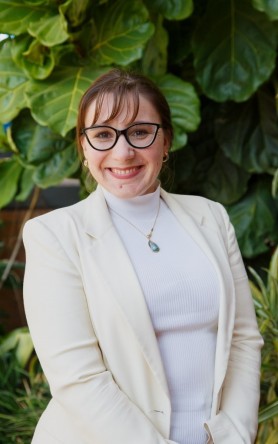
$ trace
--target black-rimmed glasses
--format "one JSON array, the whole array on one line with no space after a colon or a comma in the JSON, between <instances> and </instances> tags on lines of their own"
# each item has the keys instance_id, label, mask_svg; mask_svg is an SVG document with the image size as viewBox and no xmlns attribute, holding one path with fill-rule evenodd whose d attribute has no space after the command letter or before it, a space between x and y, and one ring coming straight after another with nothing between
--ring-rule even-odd
<instances>
[{"instance_id":1,"label":"black-rimmed glasses","mask_svg":"<svg viewBox=\"0 0 278 444\"><path fill-rule=\"evenodd\" d=\"M123 130L119 130L110 126L100 125L93 126L82 129L81 132L86 138L91 147L100 151L104 151L112 149L116 144L120 136L123 134L126 140L132 147L140 149L146 148L153 144L156 138L159 129L162 125L155 123L143 123L131 124L129 127Z\"/></svg>"}]
</instances>

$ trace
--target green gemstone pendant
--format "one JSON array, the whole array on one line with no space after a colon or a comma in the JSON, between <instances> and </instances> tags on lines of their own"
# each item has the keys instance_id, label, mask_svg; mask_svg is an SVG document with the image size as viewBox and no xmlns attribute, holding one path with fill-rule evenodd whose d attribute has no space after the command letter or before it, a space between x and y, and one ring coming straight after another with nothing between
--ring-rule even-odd
<instances>
[{"instance_id":1,"label":"green gemstone pendant","mask_svg":"<svg viewBox=\"0 0 278 444\"><path fill-rule=\"evenodd\" d=\"M159 246L155 243L153 241L149 240L148 243L148 244L150 248L153 252L159 252L160 250Z\"/></svg>"}]
</instances>

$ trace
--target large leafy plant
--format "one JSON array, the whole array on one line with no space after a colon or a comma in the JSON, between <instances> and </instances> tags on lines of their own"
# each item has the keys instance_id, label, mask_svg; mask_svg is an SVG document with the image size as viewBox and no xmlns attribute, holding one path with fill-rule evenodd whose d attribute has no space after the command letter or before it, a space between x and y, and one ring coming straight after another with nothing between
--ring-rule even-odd
<instances>
[{"instance_id":1,"label":"large leafy plant","mask_svg":"<svg viewBox=\"0 0 278 444\"><path fill-rule=\"evenodd\" d=\"M0 442L4 444L25 444L30 443L34 432L35 425L50 399L49 387L43 374L36 355L32 354L33 350L33 345L27 327L21 329L17 329L7 335L0 338Z\"/></svg>"},{"instance_id":2,"label":"large leafy plant","mask_svg":"<svg viewBox=\"0 0 278 444\"><path fill-rule=\"evenodd\" d=\"M250 284L254 300L259 327L264 340L264 346L262 350L261 383L261 403L259 419L259 427L257 439L257 444L276 444L278 441L278 377L277 366L278 344L278 248L276 248L271 260L265 283L261 277L255 270L250 268L252 278Z\"/></svg>"},{"instance_id":3,"label":"large leafy plant","mask_svg":"<svg viewBox=\"0 0 278 444\"><path fill-rule=\"evenodd\" d=\"M172 191L200 194L219 201L227 206L236 229L243 254L249 258L269 252L278 239L277 229L278 139L277 114L275 99L277 90L277 27L278 13L276 3L266 0L171 0L134 0L130 2L123 0L10 0L0 0L0 31L9 35L0 45L0 120L3 125L0 135L0 208L14 199L25 200L36 186L44 188L58 184L67 176L82 177L74 143L74 130L79 99L85 90L98 75L115 66L139 70L153 78L165 93L171 108L175 132L171 163L175 171L172 186Z\"/></svg>"}]
</instances>

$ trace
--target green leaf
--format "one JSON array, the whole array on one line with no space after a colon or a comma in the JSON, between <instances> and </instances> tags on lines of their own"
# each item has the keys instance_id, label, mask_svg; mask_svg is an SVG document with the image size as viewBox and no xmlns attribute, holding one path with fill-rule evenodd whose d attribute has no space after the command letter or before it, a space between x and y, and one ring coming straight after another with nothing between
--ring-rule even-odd
<instances>
[{"instance_id":1,"label":"green leaf","mask_svg":"<svg viewBox=\"0 0 278 444\"><path fill-rule=\"evenodd\" d=\"M143 55L141 63L143 72L147 75L159 76L165 74L167 67L167 53L168 39L168 35L167 31L163 28L162 24L162 20L161 15L156 22L155 32L147 44Z\"/></svg>"},{"instance_id":2,"label":"green leaf","mask_svg":"<svg viewBox=\"0 0 278 444\"><path fill-rule=\"evenodd\" d=\"M64 150L55 154L47 161L40 164L35 171L33 175L33 179L36 184L41 188L45 188L59 184L63 179L70 176L76 172L80 165L79 159L77 155L77 151L74 142Z\"/></svg>"},{"instance_id":3,"label":"green leaf","mask_svg":"<svg viewBox=\"0 0 278 444\"><path fill-rule=\"evenodd\" d=\"M273 180L272 183L272 194L273 198L276 198L278 194L278 169L277 169L274 174Z\"/></svg>"},{"instance_id":4,"label":"green leaf","mask_svg":"<svg viewBox=\"0 0 278 444\"><path fill-rule=\"evenodd\" d=\"M63 14L63 10L62 6L57 9L55 4L51 7L45 2L22 2L22 0L0 0L0 24L1 32L16 36L28 32L42 44L50 47L64 42L69 36L67 32L67 22Z\"/></svg>"},{"instance_id":5,"label":"green leaf","mask_svg":"<svg viewBox=\"0 0 278 444\"><path fill-rule=\"evenodd\" d=\"M249 192L239 201L227 208L232 222L235 227L241 251L244 257L250 258L265 252L269 251L269 244L275 245L278 240L277 226L278 214L278 204L271 197L269 180L259 180L257 184L250 188Z\"/></svg>"},{"instance_id":6,"label":"green leaf","mask_svg":"<svg viewBox=\"0 0 278 444\"><path fill-rule=\"evenodd\" d=\"M69 36L67 32L67 22L65 18L62 13L58 14L48 12L47 15L42 16L40 19L30 23L28 27L28 32L34 37L43 45L51 47L62 43L67 40Z\"/></svg>"},{"instance_id":7,"label":"green leaf","mask_svg":"<svg viewBox=\"0 0 278 444\"><path fill-rule=\"evenodd\" d=\"M28 361L30 357L33 350L33 345L30 334L27 327L23 327L14 330L10 333L1 341L0 348L0 356L1 356L11 350L15 349L16 358L21 367L24 368Z\"/></svg>"},{"instance_id":8,"label":"green leaf","mask_svg":"<svg viewBox=\"0 0 278 444\"><path fill-rule=\"evenodd\" d=\"M202 190L202 194L213 200L218 201L226 205L228 205L238 200L246 191L248 182L250 175L233 163L219 150L214 157L212 165L207 172L206 171Z\"/></svg>"},{"instance_id":9,"label":"green leaf","mask_svg":"<svg viewBox=\"0 0 278 444\"><path fill-rule=\"evenodd\" d=\"M196 71L196 76L205 94L209 97L220 102L227 100L232 100L238 102L248 99L262 83L268 79L274 69L276 54L276 31L274 26L265 15L255 10L248 0L210 0L207 10L195 32L193 40L194 63ZM214 12L217 11L217 20ZM206 37L204 39L204 29Z\"/></svg>"},{"instance_id":10,"label":"green leaf","mask_svg":"<svg viewBox=\"0 0 278 444\"><path fill-rule=\"evenodd\" d=\"M1 189L0 198L0 208L2 208L6 205L12 201L16 193L18 185L18 181L22 171L22 167L15 159L11 158L12 159L0 159L0 191Z\"/></svg>"},{"instance_id":11,"label":"green leaf","mask_svg":"<svg viewBox=\"0 0 278 444\"><path fill-rule=\"evenodd\" d=\"M79 102L84 92L98 76L107 71L103 70L89 67L61 67L56 69L50 77L43 81L31 81L27 93L28 102L31 109L32 115L37 122L44 126L49 126L53 131L65 136L69 130L75 127L76 123Z\"/></svg>"},{"instance_id":12,"label":"green leaf","mask_svg":"<svg viewBox=\"0 0 278 444\"><path fill-rule=\"evenodd\" d=\"M144 2L148 7L151 10L162 15L169 20L180 20L184 19L188 17L192 14L193 10L193 4L192 0L170 0L172 1L166 0L145 0Z\"/></svg>"},{"instance_id":13,"label":"green leaf","mask_svg":"<svg viewBox=\"0 0 278 444\"><path fill-rule=\"evenodd\" d=\"M116 0L95 10L94 18L94 35L92 45L91 57L93 58L94 62L100 65L110 65L114 63L125 66L138 59L142 56L144 46L154 32L154 28L153 24L149 22L148 12L140 0L134 0L130 3L125 0Z\"/></svg>"},{"instance_id":14,"label":"green leaf","mask_svg":"<svg viewBox=\"0 0 278 444\"><path fill-rule=\"evenodd\" d=\"M70 0L60 6L60 8L66 16L70 24L73 28L77 27L83 24L87 17L89 12L89 8L91 3L91 0Z\"/></svg>"},{"instance_id":15,"label":"green leaf","mask_svg":"<svg viewBox=\"0 0 278 444\"><path fill-rule=\"evenodd\" d=\"M32 2L26 3L21 0L0 0L0 28L2 33L6 33L12 35L19 35L26 32L31 22L37 23L45 14L46 10L45 6L40 2Z\"/></svg>"},{"instance_id":16,"label":"green leaf","mask_svg":"<svg viewBox=\"0 0 278 444\"><path fill-rule=\"evenodd\" d=\"M273 430L269 430L269 433L266 441L265 444L277 444L278 440L278 431L275 429L271 429ZM275 415L276 417L277 415L277 411Z\"/></svg>"},{"instance_id":17,"label":"green leaf","mask_svg":"<svg viewBox=\"0 0 278 444\"><path fill-rule=\"evenodd\" d=\"M266 421L275 417L278 415L278 399L266 406L264 408L260 409L259 416L259 423ZM277 436L278 438L278 433Z\"/></svg>"},{"instance_id":18,"label":"green leaf","mask_svg":"<svg viewBox=\"0 0 278 444\"><path fill-rule=\"evenodd\" d=\"M199 99L194 88L190 83L186 82L171 74L167 74L163 76L156 78L155 81L157 85L164 94L170 106L175 135L172 150L178 149L185 145L187 138L185 133L194 131L197 129L200 122L200 104Z\"/></svg>"},{"instance_id":19,"label":"green leaf","mask_svg":"<svg viewBox=\"0 0 278 444\"><path fill-rule=\"evenodd\" d=\"M249 284L254 302L256 309L261 310L263 307L263 302L262 293L258 287L251 281L249 281ZM255 275L256 280L258 276L254 270L250 267L249 266L249 270L251 274Z\"/></svg>"},{"instance_id":20,"label":"green leaf","mask_svg":"<svg viewBox=\"0 0 278 444\"><path fill-rule=\"evenodd\" d=\"M12 138L24 162L37 165L51 158L55 154L64 150L71 143L73 138L70 137L64 138L58 134L51 131L48 127L37 124L30 115L29 110L23 110L15 120L12 126Z\"/></svg>"},{"instance_id":21,"label":"green leaf","mask_svg":"<svg viewBox=\"0 0 278 444\"><path fill-rule=\"evenodd\" d=\"M32 191L34 187L34 183L33 178L34 169L35 168L32 167L28 168L24 168L23 172L20 179L19 186L19 192L16 196L16 201L24 201L28 198Z\"/></svg>"},{"instance_id":22,"label":"green leaf","mask_svg":"<svg viewBox=\"0 0 278 444\"><path fill-rule=\"evenodd\" d=\"M170 147L171 151L172 152L173 152L179 149L183 148L187 145L188 139L187 133L186 133L184 129L177 125L176 126L173 118L172 121L174 132L174 138L172 142L172 146Z\"/></svg>"},{"instance_id":23,"label":"green leaf","mask_svg":"<svg viewBox=\"0 0 278 444\"><path fill-rule=\"evenodd\" d=\"M182 67L182 77L190 80L190 76L195 81L195 71L193 66L192 53L192 35L195 28L195 24L193 20L183 20L178 22L176 21L170 21L165 24L169 35L168 56L169 61L167 65L172 66ZM188 78L187 65L189 65L191 73ZM184 73L186 74L184 77Z\"/></svg>"},{"instance_id":24,"label":"green leaf","mask_svg":"<svg viewBox=\"0 0 278 444\"><path fill-rule=\"evenodd\" d=\"M257 273L250 267L249 266L249 270L252 276L256 283L256 285L254 285L251 281L250 284L254 300L255 299L259 303L260 307L258 311L259 316L257 317L262 317L268 319L269 317L267 312L269 308L269 293L268 289L263 280L258 273Z\"/></svg>"},{"instance_id":25,"label":"green leaf","mask_svg":"<svg viewBox=\"0 0 278 444\"><path fill-rule=\"evenodd\" d=\"M25 91L29 81L20 68L16 66L12 59L11 50L11 40L4 40L0 46L0 122L6 123L12 120L19 112L22 108L26 107Z\"/></svg>"},{"instance_id":26,"label":"green leaf","mask_svg":"<svg viewBox=\"0 0 278 444\"><path fill-rule=\"evenodd\" d=\"M260 173L267 172L272 173L278 166L278 123L273 90L267 85L262 88L248 101L241 104L229 103L224 106L216 124L216 133L217 141L227 157L247 171Z\"/></svg>"},{"instance_id":27,"label":"green leaf","mask_svg":"<svg viewBox=\"0 0 278 444\"><path fill-rule=\"evenodd\" d=\"M259 11L264 12L267 14L270 20L277 20L278 18L278 4L277 0L252 0L252 3L254 7L255 8Z\"/></svg>"},{"instance_id":28,"label":"green leaf","mask_svg":"<svg viewBox=\"0 0 278 444\"><path fill-rule=\"evenodd\" d=\"M270 297L269 296L270 301L270 305L272 313L275 314L277 329L278 327L278 246L277 246L273 253L271 258L268 276L268 285ZM277 336L277 340L278 342L278 338Z\"/></svg>"},{"instance_id":29,"label":"green leaf","mask_svg":"<svg viewBox=\"0 0 278 444\"><path fill-rule=\"evenodd\" d=\"M25 200L30 193L35 183L42 188L58 184L66 177L70 176L78 169L79 165L74 139L74 132L70 133L64 138L53 132L47 127L38 125L32 118L28 110L23 110L12 124L12 138L21 156L20 159L25 168L24 173L20 182L20 192L15 199L20 200Z\"/></svg>"},{"instance_id":30,"label":"green leaf","mask_svg":"<svg viewBox=\"0 0 278 444\"><path fill-rule=\"evenodd\" d=\"M219 148L213 136L210 119L212 117L210 113L205 109L201 126L197 133L190 135L189 139L189 143L185 150L178 151L174 156L173 162L175 170L175 183L177 188L173 192L202 195L213 200L218 201L226 205L230 204L236 201L246 192L248 182L250 175L230 161Z\"/></svg>"},{"instance_id":31,"label":"green leaf","mask_svg":"<svg viewBox=\"0 0 278 444\"><path fill-rule=\"evenodd\" d=\"M7 137L6 131L4 125L1 125L0 123L0 153L7 153L11 151Z\"/></svg>"},{"instance_id":32,"label":"green leaf","mask_svg":"<svg viewBox=\"0 0 278 444\"><path fill-rule=\"evenodd\" d=\"M24 4L32 6L37 5L50 5L51 3L55 3L56 0L23 0L24 2Z\"/></svg>"},{"instance_id":33,"label":"green leaf","mask_svg":"<svg viewBox=\"0 0 278 444\"><path fill-rule=\"evenodd\" d=\"M26 75L36 79L43 79L49 76L54 68L55 62L54 51L44 46L39 42L28 35L23 35L18 37L12 41L12 55L13 59L18 66L26 73Z\"/></svg>"}]
</instances>

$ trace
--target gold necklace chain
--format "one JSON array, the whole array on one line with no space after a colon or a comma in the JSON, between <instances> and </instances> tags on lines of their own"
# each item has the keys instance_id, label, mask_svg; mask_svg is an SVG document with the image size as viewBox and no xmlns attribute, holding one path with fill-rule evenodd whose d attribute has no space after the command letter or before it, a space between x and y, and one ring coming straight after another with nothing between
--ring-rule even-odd
<instances>
[{"instance_id":1,"label":"gold necklace chain","mask_svg":"<svg viewBox=\"0 0 278 444\"><path fill-rule=\"evenodd\" d=\"M148 239L148 245L153 252L159 252L160 250L159 246L154 242L151 240L152 236L157 220L160 208L160 197L157 211L152 228L148 234L146 234L131 222L126 218L113 209L111 207L110 210L116 214L121 218L124 220L139 232L145 237Z\"/></svg>"}]
</instances>

